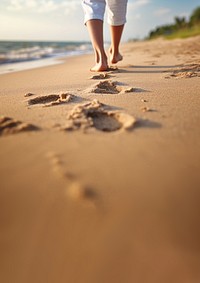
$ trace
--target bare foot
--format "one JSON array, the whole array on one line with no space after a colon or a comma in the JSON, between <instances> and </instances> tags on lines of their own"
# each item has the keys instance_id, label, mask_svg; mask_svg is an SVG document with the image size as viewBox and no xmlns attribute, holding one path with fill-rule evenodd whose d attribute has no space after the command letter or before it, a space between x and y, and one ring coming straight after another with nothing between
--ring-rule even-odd
<instances>
[{"instance_id":1,"label":"bare foot","mask_svg":"<svg viewBox=\"0 0 200 283\"><path fill-rule=\"evenodd\" d=\"M95 66L90 69L91 72L98 72L107 71L108 69L108 65L107 64L103 64L99 62L100 63L96 63Z\"/></svg>"},{"instance_id":2,"label":"bare foot","mask_svg":"<svg viewBox=\"0 0 200 283\"><path fill-rule=\"evenodd\" d=\"M94 51L95 53L95 63L94 67L93 67L89 70L92 72L100 72L107 71L108 69L108 62L106 54L103 48L102 52L95 49Z\"/></svg>"},{"instance_id":3,"label":"bare foot","mask_svg":"<svg viewBox=\"0 0 200 283\"><path fill-rule=\"evenodd\" d=\"M113 64L119 63L118 62L123 60L123 56L118 52L117 53L113 53L112 48L109 49L110 57L110 62Z\"/></svg>"},{"instance_id":4,"label":"bare foot","mask_svg":"<svg viewBox=\"0 0 200 283\"><path fill-rule=\"evenodd\" d=\"M107 58L105 55L101 60L100 57L97 52L96 54L94 54L96 55L95 58L96 63L95 66L90 69L90 71L95 72L107 71L108 69Z\"/></svg>"}]
</instances>

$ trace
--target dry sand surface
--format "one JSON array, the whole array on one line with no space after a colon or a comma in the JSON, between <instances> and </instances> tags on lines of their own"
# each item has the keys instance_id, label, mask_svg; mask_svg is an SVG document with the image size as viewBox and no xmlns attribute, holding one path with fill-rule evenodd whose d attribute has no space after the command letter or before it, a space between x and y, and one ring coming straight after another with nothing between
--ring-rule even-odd
<instances>
[{"instance_id":1,"label":"dry sand surface","mask_svg":"<svg viewBox=\"0 0 200 283\"><path fill-rule=\"evenodd\" d=\"M122 48L124 59L117 67L106 74L92 74L88 71L93 63L93 55L68 58L63 64L6 74L0 76L0 243L0 277L2 283L163 283L200 283L200 79L200 36L185 40L165 41L161 39L148 42L126 43Z\"/></svg>"}]
</instances>

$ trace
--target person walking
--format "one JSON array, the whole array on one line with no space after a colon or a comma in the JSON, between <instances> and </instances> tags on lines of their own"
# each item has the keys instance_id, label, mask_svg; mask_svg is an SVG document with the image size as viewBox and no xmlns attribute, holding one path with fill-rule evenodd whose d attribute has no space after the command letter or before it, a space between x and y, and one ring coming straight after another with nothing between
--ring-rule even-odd
<instances>
[{"instance_id":1,"label":"person walking","mask_svg":"<svg viewBox=\"0 0 200 283\"><path fill-rule=\"evenodd\" d=\"M115 64L123 59L123 58L119 51L119 47L125 23L126 23L127 0L82 0L82 4L84 12L84 22L88 29L95 55L95 65L89 70L96 72L102 71L106 71L109 69L107 56L104 49L103 28L105 9L107 9L108 19L108 24L110 25L111 43L109 50L110 63Z\"/></svg>"}]
</instances>

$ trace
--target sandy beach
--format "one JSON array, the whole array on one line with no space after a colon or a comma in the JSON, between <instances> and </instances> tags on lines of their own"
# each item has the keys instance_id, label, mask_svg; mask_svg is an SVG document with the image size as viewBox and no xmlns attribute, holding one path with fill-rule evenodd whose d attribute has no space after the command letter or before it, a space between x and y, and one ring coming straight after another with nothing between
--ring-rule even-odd
<instances>
[{"instance_id":1,"label":"sandy beach","mask_svg":"<svg viewBox=\"0 0 200 283\"><path fill-rule=\"evenodd\" d=\"M200 229L199 225L200 209L200 68L200 37L194 37L189 39L168 41L161 39L150 41L125 43L121 48L125 59L105 74L88 72L93 63L93 54L68 58L61 64L0 75L0 241L1 245L0 262L0 275L2 283L133 283L200 283Z\"/></svg>"}]
</instances>

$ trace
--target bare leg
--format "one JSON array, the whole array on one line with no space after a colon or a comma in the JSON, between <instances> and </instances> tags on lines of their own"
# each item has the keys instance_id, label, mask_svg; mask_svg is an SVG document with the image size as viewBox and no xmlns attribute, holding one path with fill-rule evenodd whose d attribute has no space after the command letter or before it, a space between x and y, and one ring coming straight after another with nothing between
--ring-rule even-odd
<instances>
[{"instance_id":1,"label":"bare leg","mask_svg":"<svg viewBox=\"0 0 200 283\"><path fill-rule=\"evenodd\" d=\"M111 40L111 46L109 50L110 54L110 61L113 65L114 64L122 60L123 58L119 51L119 46L121 38L123 31L124 25L119 25L121 26L110 26Z\"/></svg>"},{"instance_id":2,"label":"bare leg","mask_svg":"<svg viewBox=\"0 0 200 283\"><path fill-rule=\"evenodd\" d=\"M103 35L103 21L99 20L89 20L86 24L89 32L92 43L94 49L95 55L95 66L89 70L93 71L97 71L95 72L101 71L105 71L108 69L107 58L104 48Z\"/></svg>"}]
</instances>

